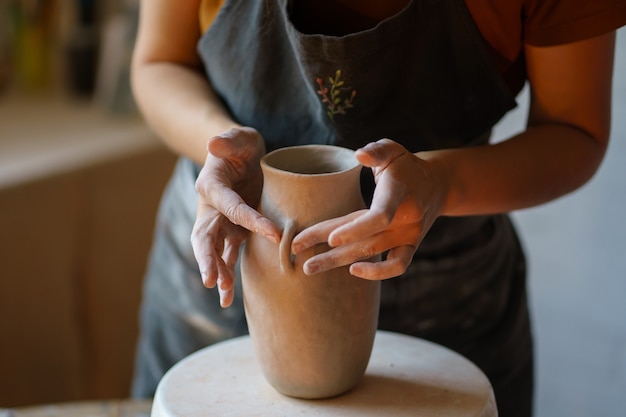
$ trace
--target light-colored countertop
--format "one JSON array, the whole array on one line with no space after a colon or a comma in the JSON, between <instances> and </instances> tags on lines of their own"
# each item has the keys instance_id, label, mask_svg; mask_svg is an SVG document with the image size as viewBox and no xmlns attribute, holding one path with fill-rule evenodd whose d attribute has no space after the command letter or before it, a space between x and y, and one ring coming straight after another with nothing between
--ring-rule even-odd
<instances>
[{"instance_id":1,"label":"light-colored countertop","mask_svg":"<svg viewBox=\"0 0 626 417\"><path fill-rule=\"evenodd\" d=\"M150 400L112 400L108 401L81 402L71 403L63 403L11 409L0 409L0 417L149 417L152 403Z\"/></svg>"},{"instance_id":2,"label":"light-colored countertop","mask_svg":"<svg viewBox=\"0 0 626 417\"><path fill-rule=\"evenodd\" d=\"M118 116L110 114L104 109L88 102L69 99L57 96L40 96L32 97L6 96L0 98L0 189L74 170L103 161L163 145L138 116Z\"/></svg>"}]
</instances>

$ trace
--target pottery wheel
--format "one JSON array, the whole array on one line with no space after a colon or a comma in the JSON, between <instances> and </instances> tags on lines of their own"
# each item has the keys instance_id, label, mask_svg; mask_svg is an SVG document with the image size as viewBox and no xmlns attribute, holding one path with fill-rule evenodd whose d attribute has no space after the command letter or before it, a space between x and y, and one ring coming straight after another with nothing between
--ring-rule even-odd
<instances>
[{"instance_id":1,"label":"pottery wheel","mask_svg":"<svg viewBox=\"0 0 626 417\"><path fill-rule=\"evenodd\" d=\"M201 350L182 360L167 373L160 382L153 403L151 417L262 416L359 416L482 417L497 417L491 385L483 373L467 359L441 346L416 338L378 330L369 364L362 382L350 392L334 398L318 400L302 400L288 397L279 393L267 383L258 365L248 335L216 344Z\"/></svg>"}]
</instances>

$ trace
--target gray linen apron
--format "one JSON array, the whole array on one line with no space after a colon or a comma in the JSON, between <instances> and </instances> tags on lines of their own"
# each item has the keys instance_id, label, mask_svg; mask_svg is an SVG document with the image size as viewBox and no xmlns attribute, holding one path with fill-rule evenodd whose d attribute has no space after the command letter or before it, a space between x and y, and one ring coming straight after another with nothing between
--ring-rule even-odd
<instances>
[{"instance_id":1,"label":"gray linen apron","mask_svg":"<svg viewBox=\"0 0 626 417\"><path fill-rule=\"evenodd\" d=\"M495 69L463 0L412 0L405 9L368 30L341 36L304 33L288 0L227 1L197 46L210 81L235 120L258 130L266 140L268 151L280 147L313 143L333 144L354 149L384 137L396 140L412 152L487 144L491 127L516 104L513 96ZM439 218L427 235L403 277L383 281L379 328L433 340L457 351L474 361L490 378L496 394L500 416L530 416L532 404L532 345L525 289L525 260L514 230L506 215ZM134 396L151 396L163 372L190 353L214 342L247 333L240 286L232 308L220 309L217 292L203 288L189 242L196 206L194 183L200 167L181 158L163 199L145 286L142 313L142 333L138 349ZM364 170L362 189L367 202L375 188L369 170Z\"/></svg>"}]
</instances>

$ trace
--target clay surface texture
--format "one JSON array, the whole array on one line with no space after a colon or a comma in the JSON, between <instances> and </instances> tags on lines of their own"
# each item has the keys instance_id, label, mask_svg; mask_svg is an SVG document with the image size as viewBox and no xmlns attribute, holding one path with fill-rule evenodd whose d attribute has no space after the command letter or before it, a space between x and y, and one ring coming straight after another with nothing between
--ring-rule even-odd
<instances>
[{"instance_id":1,"label":"clay surface texture","mask_svg":"<svg viewBox=\"0 0 626 417\"><path fill-rule=\"evenodd\" d=\"M265 156L261 163L264 176L264 184L259 211L283 228L282 242L278 245L258 235L251 235L242 254L242 279L245 310L253 346L264 375L273 387L285 395L308 399L331 397L350 390L361 380L369 360L377 325L380 291L380 283L353 277L345 267L312 276L304 275L303 263L316 253L330 249L323 243L294 257L290 253L291 240L298 232L321 221L345 215L365 207L360 190L360 167L352 150L326 145L308 145L280 149Z\"/></svg>"}]
</instances>

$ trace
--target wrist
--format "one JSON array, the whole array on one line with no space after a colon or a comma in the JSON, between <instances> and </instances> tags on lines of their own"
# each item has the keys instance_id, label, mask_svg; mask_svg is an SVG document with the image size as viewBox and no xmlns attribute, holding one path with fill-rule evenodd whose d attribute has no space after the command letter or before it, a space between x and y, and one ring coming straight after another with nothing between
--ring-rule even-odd
<instances>
[{"instance_id":1,"label":"wrist","mask_svg":"<svg viewBox=\"0 0 626 417\"><path fill-rule=\"evenodd\" d=\"M430 177L435 184L437 194L439 195L439 216L457 215L460 204L461 198L463 188L458 181L455 181L455 172L454 165L445 159L445 151L423 151L413 154L424 163Z\"/></svg>"}]
</instances>

